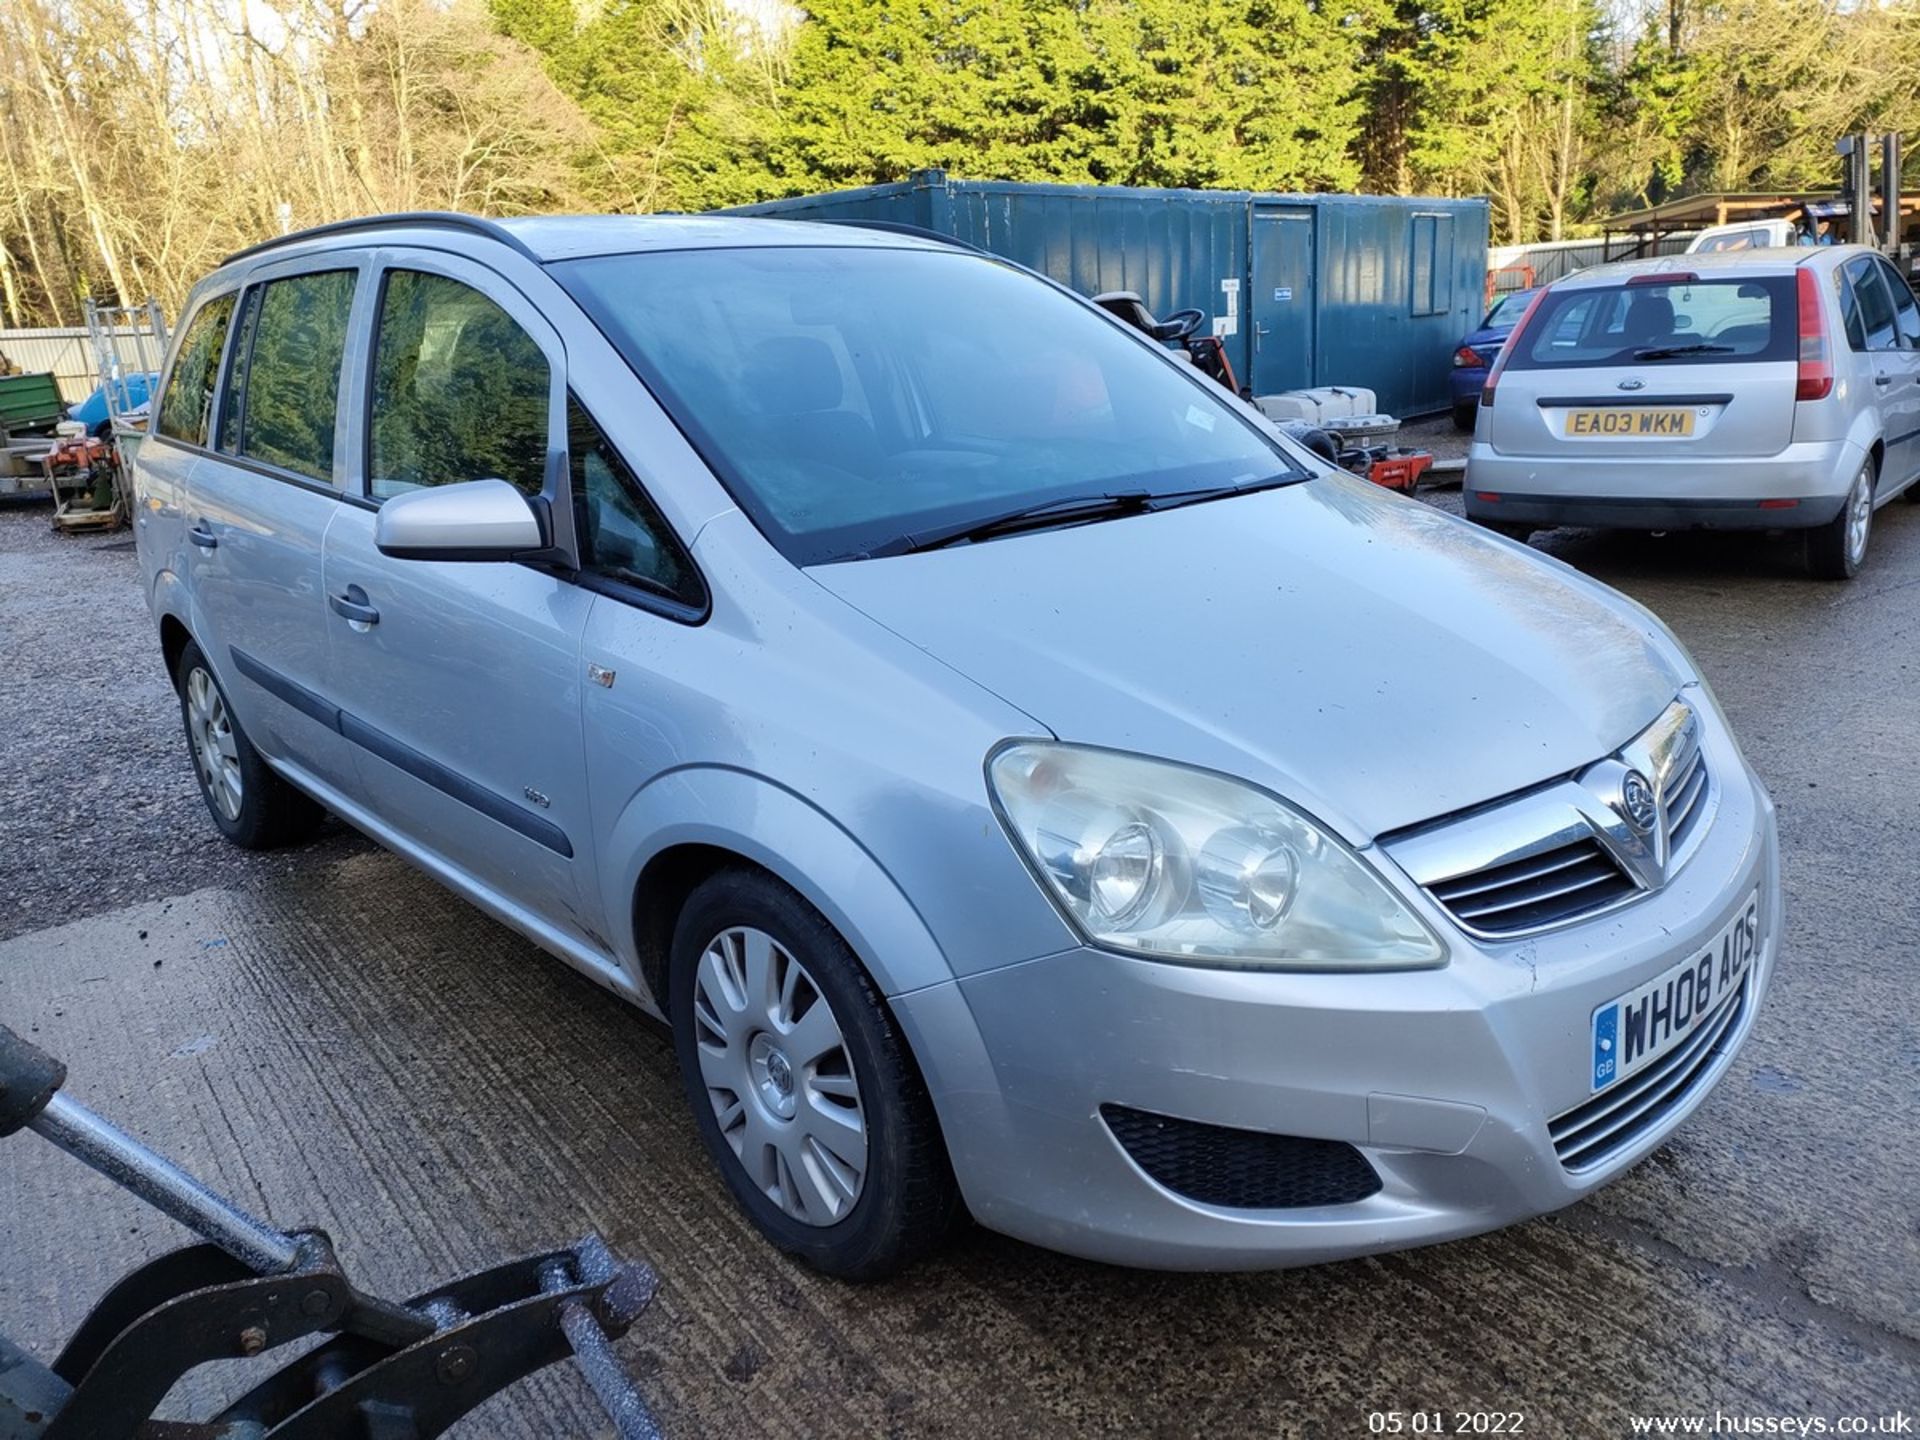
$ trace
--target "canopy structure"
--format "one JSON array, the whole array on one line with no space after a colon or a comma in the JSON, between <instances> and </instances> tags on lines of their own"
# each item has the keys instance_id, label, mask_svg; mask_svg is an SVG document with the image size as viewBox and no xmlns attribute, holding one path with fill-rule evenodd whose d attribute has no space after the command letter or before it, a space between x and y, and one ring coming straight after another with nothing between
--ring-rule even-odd
<instances>
[{"instance_id":1,"label":"canopy structure","mask_svg":"<svg viewBox=\"0 0 1920 1440\"><path fill-rule=\"evenodd\" d=\"M1812 218L1838 221L1851 213L1850 201L1840 192L1720 192L1681 197L1648 208L1614 214L1601 223L1607 236L1623 232L1656 241L1667 235L1748 220ZM1901 209L1903 220L1910 222L1920 214L1920 198L1902 198Z\"/></svg>"}]
</instances>

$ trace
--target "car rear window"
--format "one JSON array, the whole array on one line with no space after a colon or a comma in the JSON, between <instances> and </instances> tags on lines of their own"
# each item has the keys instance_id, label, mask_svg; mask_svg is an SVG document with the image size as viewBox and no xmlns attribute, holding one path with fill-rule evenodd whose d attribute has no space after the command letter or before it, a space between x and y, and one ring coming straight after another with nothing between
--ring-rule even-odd
<instances>
[{"instance_id":1,"label":"car rear window","mask_svg":"<svg viewBox=\"0 0 1920 1440\"><path fill-rule=\"evenodd\" d=\"M1792 275L1673 280L1654 283L1549 290L1517 344L1509 343L1509 369L1606 367L1610 365L1703 364L1789 360L1796 354L1796 299Z\"/></svg>"}]
</instances>

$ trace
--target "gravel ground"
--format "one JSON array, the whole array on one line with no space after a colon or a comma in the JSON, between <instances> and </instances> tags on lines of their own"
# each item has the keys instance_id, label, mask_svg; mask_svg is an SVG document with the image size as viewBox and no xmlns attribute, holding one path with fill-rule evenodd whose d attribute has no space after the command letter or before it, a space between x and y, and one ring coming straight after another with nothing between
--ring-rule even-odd
<instances>
[{"instance_id":1,"label":"gravel ground","mask_svg":"<svg viewBox=\"0 0 1920 1440\"><path fill-rule=\"evenodd\" d=\"M1634 1414L1786 1418L1914 1415L1920 1395L1920 1031L1914 1021L1916 898L1903 865L1920 836L1920 505L1880 511L1869 570L1846 587L1810 582L1791 538L1543 532L1534 544L1646 602L1673 625L1709 677L1779 805L1788 923L1773 989L1745 1048L1701 1110L1648 1161L1565 1213L1458 1243L1274 1275L1157 1275L1080 1263L977 1231L896 1282L850 1288L805 1272L756 1239L705 1159L661 1031L401 861L342 832L274 857L227 848L199 808L126 537L60 541L46 532L46 507L0 512L0 731L7 735L0 810L0 1013L74 1066L73 1092L277 1223L320 1225L339 1237L350 1274L390 1294L591 1230L658 1267L664 1288L620 1353L673 1436L1230 1437L1364 1437L1370 1411L1521 1414L1523 1435L1620 1437ZM0 1330L50 1350L113 1276L180 1238L47 1145L0 1144ZM498 1399L457 1432L477 1440L606 1435L576 1374L562 1366ZM1457 510L1458 482L1423 488L1422 499Z\"/></svg>"},{"instance_id":2,"label":"gravel ground","mask_svg":"<svg viewBox=\"0 0 1920 1440\"><path fill-rule=\"evenodd\" d=\"M202 887L268 883L368 843L335 821L314 850L253 854L229 846L210 824L189 767L175 699L139 589L131 532L84 538L53 533L46 502L12 502L0 507L0 726L6 763L0 767L0 939L143 900L176 895Z\"/></svg>"},{"instance_id":3,"label":"gravel ground","mask_svg":"<svg viewBox=\"0 0 1920 1440\"><path fill-rule=\"evenodd\" d=\"M1433 454L1437 462L1460 461L1465 459L1471 435L1458 430L1448 415L1404 422L1394 439L1406 448L1426 450ZM1459 473L1443 476L1444 483L1459 485Z\"/></svg>"}]
</instances>

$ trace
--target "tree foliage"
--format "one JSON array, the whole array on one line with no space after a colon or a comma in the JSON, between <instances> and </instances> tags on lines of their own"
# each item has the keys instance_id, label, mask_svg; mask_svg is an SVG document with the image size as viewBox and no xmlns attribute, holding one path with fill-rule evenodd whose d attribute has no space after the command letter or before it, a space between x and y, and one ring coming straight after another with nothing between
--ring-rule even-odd
<instances>
[{"instance_id":1,"label":"tree foliage","mask_svg":"<svg viewBox=\"0 0 1920 1440\"><path fill-rule=\"evenodd\" d=\"M1604 0L813 0L800 12L772 0L0 0L0 317L72 323L80 295L177 298L224 251L287 227L376 210L445 207L504 214L567 208L695 210L777 195L893 180L930 165L981 178L1284 190L1346 189L1488 195L1496 240L1576 234L1606 213L1697 190L1833 187L1833 139L1852 130L1915 127L1920 81L1920 0L1660 0L1642 14Z\"/></svg>"},{"instance_id":2,"label":"tree foliage","mask_svg":"<svg viewBox=\"0 0 1920 1440\"><path fill-rule=\"evenodd\" d=\"M386 0L360 7L351 0L299 0L279 12L226 0L5 0L0 5L0 313L10 322L77 323L82 295L136 300L153 293L173 309L193 280L233 249L288 228L372 211L444 208L510 214L590 203L580 181L580 156L594 144L592 125L546 75L537 54L497 33L478 0Z\"/></svg>"}]
</instances>

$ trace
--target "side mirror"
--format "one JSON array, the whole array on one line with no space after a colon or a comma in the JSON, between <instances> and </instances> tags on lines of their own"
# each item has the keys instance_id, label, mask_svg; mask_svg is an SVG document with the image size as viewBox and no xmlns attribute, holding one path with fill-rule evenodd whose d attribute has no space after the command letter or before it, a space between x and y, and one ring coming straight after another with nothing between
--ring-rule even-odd
<instances>
[{"instance_id":1,"label":"side mirror","mask_svg":"<svg viewBox=\"0 0 1920 1440\"><path fill-rule=\"evenodd\" d=\"M548 543L539 516L519 490L504 480L490 478L412 491L385 500L376 515L375 544L381 553L394 558L453 561L509 561L541 552Z\"/></svg>"}]
</instances>

